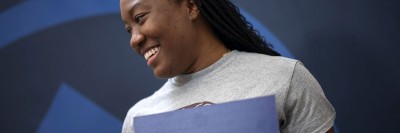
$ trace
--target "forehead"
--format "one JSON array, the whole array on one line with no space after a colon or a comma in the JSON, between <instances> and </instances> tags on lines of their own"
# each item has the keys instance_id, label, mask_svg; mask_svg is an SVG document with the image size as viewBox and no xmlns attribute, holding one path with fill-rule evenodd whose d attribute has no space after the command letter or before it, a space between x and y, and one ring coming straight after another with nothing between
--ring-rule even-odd
<instances>
[{"instance_id":1,"label":"forehead","mask_svg":"<svg viewBox=\"0 0 400 133\"><path fill-rule=\"evenodd\" d=\"M133 15L138 12L142 12L139 10L147 10L152 9L156 10L161 13L165 12L166 11L170 11L171 8L178 7L172 5L176 5L175 0L120 0L120 12L123 20L130 19L132 16Z\"/></svg>"},{"instance_id":2,"label":"forehead","mask_svg":"<svg viewBox=\"0 0 400 133\"><path fill-rule=\"evenodd\" d=\"M137 6L135 5L151 4L156 4L162 2L160 3L164 3L166 2L171 3L172 1L176 1L174 0L120 0L120 5L121 9L122 7Z\"/></svg>"},{"instance_id":3,"label":"forehead","mask_svg":"<svg viewBox=\"0 0 400 133\"><path fill-rule=\"evenodd\" d=\"M149 1L154 1L152 0L120 0L120 4L121 12L128 10L132 8L139 7L137 6L142 6L147 3L148 5Z\"/></svg>"},{"instance_id":4,"label":"forehead","mask_svg":"<svg viewBox=\"0 0 400 133\"><path fill-rule=\"evenodd\" d=\"M136 9L144 8L145 7L147 8L151 6L151 1L155 1L153 0L120 0L120 10L121 16L125 23L125 20L130 18L134 13Z\"/></svg>"},{"instance_id":5,"label":"forehead","mask_svg":"<svg viewBox=\"0 0 400 133\"><path fill-rule=\"evenodd\" d=\"M169 7L174 2L171 2L175 0L120 0L120 9L121 13L131 13L135 11L135 9L152 8L152 7L161 8Z\"/></svg>"}]
</instances>

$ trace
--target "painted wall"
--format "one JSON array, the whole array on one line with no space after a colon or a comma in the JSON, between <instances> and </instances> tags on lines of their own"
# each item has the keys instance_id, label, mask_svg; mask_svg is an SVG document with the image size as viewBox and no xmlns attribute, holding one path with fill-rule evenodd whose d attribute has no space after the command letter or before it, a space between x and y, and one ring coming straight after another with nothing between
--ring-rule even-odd
<instances>
[{"instance_id":1,"label":"painted wall","mask_svg":"<svg viewBox=\"0 0 400 133\"><path fill-rule=\"evenodd\" d=\"M143 60L131 50L128 43L130 37L125 32L119 14L119 2L112 0L71 0L67 1L51 0L3 0L0 6L0 82L1 132L35 132L39 133L58 132L120 132L123 120L128 109L140 99L151 94L163 84L164 80L156 79ZM397 124L400 119L400 92L399 79L400 54L396 52L399 48L400 34L400 1L392 0L379 1L375 0L346 0L328 1L324 0L298 1L282 1L278 0L258 1L245 1L233 0L246 14L246 16L277 49L286 56L301 60L320 82L327 96L337 111L336 125L340 132L398 132Z\"/></svg>"}]
</instances>

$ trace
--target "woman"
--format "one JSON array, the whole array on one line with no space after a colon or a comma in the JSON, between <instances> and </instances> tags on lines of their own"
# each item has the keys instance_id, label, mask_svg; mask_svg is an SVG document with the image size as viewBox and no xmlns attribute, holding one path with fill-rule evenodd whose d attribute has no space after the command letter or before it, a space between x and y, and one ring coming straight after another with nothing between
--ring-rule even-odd
<instances>
[{"instance_id":1,"label":"woman","mask_svg":"<svg viewBox=\"0 0 400 133\"><path fill-rule=\"evenodd\" d=\"M281 132L333 132L333 122L335 118L335 111L324 95L322 90L317 81L299 61L282 57L266 43L240 14L235 6L227 0L120 0L121 14L127 32L131 34L130 46L146 60L148 65L153 71L155 76L159 78L169 78L167 82L156 92L151 96L140 101L130 109L125 119L123 129L123 133L133 133L133 117L171 111L183 108L213 103L219 103L275 94Z\"/></svg>"}]
</instances>

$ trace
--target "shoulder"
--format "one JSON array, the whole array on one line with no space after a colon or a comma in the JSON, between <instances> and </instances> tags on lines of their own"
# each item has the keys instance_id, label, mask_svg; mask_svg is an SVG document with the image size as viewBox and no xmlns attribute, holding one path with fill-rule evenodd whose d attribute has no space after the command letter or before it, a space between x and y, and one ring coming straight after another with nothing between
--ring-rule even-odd
<instances>
[{"instance_id":1,"label":"shoulder","mask_svg":"<svg viewBox=\"0 0 400 133\"><path fill-rule=\"evenodd\" d=\"M156 104L157 98L153 95L155 95L159 92L157 90L154 94L141 100L129 109L123 123L122 133L123 132L125 133L133 131L133 127L134 119L132 118L139 116L147 115L149 114L153 114L152 112L156 111L150 106Z\"/></svg>"},{"instance_id":2,"label":"shoulder","mask_svg":"<svg viewBox=\"0 0 400 133\"><path fill-rule=\"evenodd\" d=\"M235 56L242 58L246 58L251 60L258 59L262 59L275 61L292 62L296 62L297 60L281 56L274 56L263 54L250 52L240 51L235 51L237 50L231 52L234 54L235 54Z\"/></svg>"},{"instance_id":3,"label":"shoulder","mask_svg":"<svg viewBox=\"0 0 400 133\"><path fill-rule=\"evenodd\" d=\"M152 99L151 101L151 97L147 97L143 99L142 99L132 106L128 111L127 116L129 116L131 118L142 115L140 112L143 112L140 110L146 109L149 104L150 102L151 104Z\"/></svg>"},{"instance_id":4,"label":"shoulder","mask_svg":"<svg viewBox=\"0 0 400 133\"><path fill-rule=\"evenodd\" d=\"M292 75L299 61L294 59L289 58L280 56L273 56L256 53L253 53L237 51L232 53L234 57L232 62L230 66L237 70L239 70L243 72L243 73L254 74L265 77L275 77L273 78L280 77L285 77L290 78Z\"/></svg>"},{"instance_id":5,"label":"shoulder","mask_svg":"<svg viewBox=\"0 0 400 133\"><path fill-rule=\"evenodd\" d=\"M237 52L233 53L236 54L233 56L236 56L235 61L238 65L240 62L240 64L256 66L263 68L267 68L284 69L293 69L298 61L298 60L293 59L281 56L273 56L262 54L257 53L253 53L237 51Z\"/></svg>"},{"instance_id":6,"label":"shoulder","mask_svg":"<svg viewBox=\"0 0 400 133\"><path fill-rule=\"evenodd\" d=\"M160 100L161 98L162 100L162 94L160 93L164 93L165 90L159 89L151 95L147 97L142 99L139 101L133 106L129 109L128 114L128 115L133 116L133 117L146 115L154 113L158 110L156 109L152 109L156 106L153 106L159 104Z\"/></svg>"}]
</instances>

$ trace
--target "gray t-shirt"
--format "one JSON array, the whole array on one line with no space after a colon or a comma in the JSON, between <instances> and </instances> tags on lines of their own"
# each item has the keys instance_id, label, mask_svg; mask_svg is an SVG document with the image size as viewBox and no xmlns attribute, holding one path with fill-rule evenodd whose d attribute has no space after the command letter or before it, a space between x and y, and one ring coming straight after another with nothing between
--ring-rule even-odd
<instances>
[{"instance_id":1,"label":"gray t-shirt","mask_svg":"<svg viewBox=\"0 0 400 133\"><path fill-rule=\"evenodd\" d=\"M302 133L327 132L333 125L335 117L335 110L326 98L319 84L304 66L299 61L279 56L271 56L254 53L232 51L210 66L202 70L192 74L181 75L171 78L157 91L152 95L140 101L130 109L125 119L122 131L124 133L133 133L133 117L159 113L176 110L191 105L199 105L195 103L221 103L269 95L275 95L280 128L281 132L288 133L292 133L297 132Z\"/></svg>"}]
</instances>

